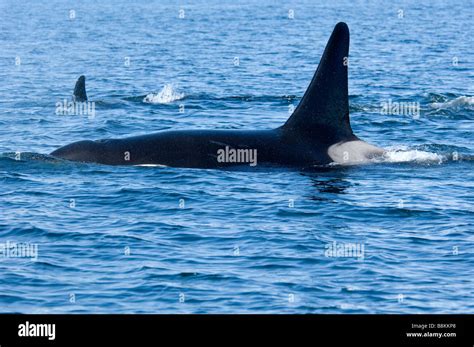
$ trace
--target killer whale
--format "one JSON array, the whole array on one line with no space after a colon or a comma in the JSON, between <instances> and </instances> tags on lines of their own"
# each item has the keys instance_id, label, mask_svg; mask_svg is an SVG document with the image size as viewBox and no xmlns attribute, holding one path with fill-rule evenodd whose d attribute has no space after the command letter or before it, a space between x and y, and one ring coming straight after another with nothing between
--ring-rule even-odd
<instances>
[{"instance_id":1,"label":"killer whale","mask_svg":"<svg viewBox=\"0 0 474 347\"><path fill-rule=\"evenodd\" d=\"M355 164L364 162L375 156L382 155L384 150L362 141L353 133L349 118L348 89L348 75L349 29L345 23L340 22L335 27L329 39L317 69L301 101L285 124L275 129L267 130L199 130L165 131L152 134L118 139L89 140L76 142L52 151L51 156L73 161L98 163L112 165L130 165L153 164L176 167L203 168L223 168L238 165L272 165L298 167L307 167L332 163ZM77 97L87 98L85 90L85 78L80 77L81 83L76 84ZM249 160L253 152L255 158Z\"/></svg>"}]
</instances>

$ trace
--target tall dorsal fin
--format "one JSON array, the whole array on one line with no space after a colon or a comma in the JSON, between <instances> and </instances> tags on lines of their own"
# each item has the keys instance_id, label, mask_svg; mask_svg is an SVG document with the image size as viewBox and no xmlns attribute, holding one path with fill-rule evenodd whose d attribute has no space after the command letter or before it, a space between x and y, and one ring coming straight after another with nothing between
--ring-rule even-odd
<instances>
[{"instance_id":1,"label":"tall dorsal fin","mask_svg":"<svg viewBox=\"0 0 474 347\"><path fill-rule=\"evenodd\" d=\"M75 102L82 102L87 101L87 97L85 85L85 76L81 75L78 79L75 85L73 96Z\"/></svg>"},{"instance_id":2,"label":"tall dorsal fin","mask_svg":"<svg viewBox=\"0 0 474 347\"><path fill-rule=\"evenodd\" d=\"M324 142L330 142L334 143L354 137L350 124L349 117L348 90L348 74L349 32L348 26L341 22L336 25L328 42L316 72L302 99L294 112L284 125L283 129L305 134L312 138L316 138Z\"/></svg>"}]
</instances>

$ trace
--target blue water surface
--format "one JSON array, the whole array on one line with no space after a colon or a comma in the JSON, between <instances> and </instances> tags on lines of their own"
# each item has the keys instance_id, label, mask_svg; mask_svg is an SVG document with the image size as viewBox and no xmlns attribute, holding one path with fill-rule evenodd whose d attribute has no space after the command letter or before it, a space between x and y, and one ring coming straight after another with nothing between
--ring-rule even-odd
<instances>
[{"instance_id":1,"label":"blue water surface","mask_svg":"<svg viewBox=\"0 0 474 347\"><path fill-rule=\"evenodd\" d=\"M473 122L474 118L473 1L196 1L0 1L0 312L38 313L474 313ZM153 167L118 167L57 161L45 156L58 147L77 140L138 135L168 129L266 129L281 125L298 103L312 77L332 29L339 20L347 22L351 31L349 82L351 122L356 135L389 151L382 162L350 167L333 166L311 170L208 170ZM86 74L89 99L95 103L95 115L57 115L57 103L70 98L76 78ZM383 113L381 104L391 102L418 104L419 115ZM37 257L15 256L9 247L37 246ZM357 247L357 253L329 253L340 245Z\"/></svg>"}]
</instances>

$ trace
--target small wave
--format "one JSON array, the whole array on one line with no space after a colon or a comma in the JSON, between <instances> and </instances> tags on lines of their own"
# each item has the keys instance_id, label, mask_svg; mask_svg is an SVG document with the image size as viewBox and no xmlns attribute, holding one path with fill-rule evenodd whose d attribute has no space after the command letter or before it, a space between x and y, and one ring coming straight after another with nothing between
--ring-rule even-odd
<instances>
[{"instance_id":1,"label":"small wave","mask_svg":"<svg viewBox=\"0 0 474 347\"><path fill-rule=\"evenodd\" d=\"M209 100L224 101L250 102L291 102L297 100L297 97L294 95L253 95L249 94L245 95L227 96L223 96L221 97L203 94L202 97Z\"/></svg>"},{"instance_id":2,"label":"small wave","mask_svg":"<svg viewBox=\"0 0 474 347\"><path fill-rule=\"evenodd\" d=\"M437 109L456 109L466 107L470 108L474 106L474 96L461 96L452 100L441 102L434 102L430 104L431 107Z\"/></svg>"},{"instance_id":3,"label":"small wave","mask_svg":"<svg viewBox=\"0 0 474 347\"><path fill-rule=\"evenodd\" d=\"M380 157L374 159L375 162L393 163L404 163L408 162L423 163L435 163L440 164L447 160L446 156L437 153L414 149L409 149L406 147L395 148L389 149Z\"/></svg>"},{"instance_id":4,"label":"small wave","mask_svg":"<svg viewBox=\"0 0 474 347\"><path fill-rule=\"evenodd\" d=\"M172 84L166 84L159 93L149 93L144 97L143 102L147 103L156 104L167 104L184 98L184 93L180 93L175 90Z\"/></svg>"},{"instance_id":5,"label":"small wave","mask_svg":"<svg viewBox=\"0 0 474 347\"><path fill-rule=\"evenodd\" d=\"M3 152L5 153L0 153L0 159L6 159L8 160L21 162L24 161L29 161L50 162L58 162L62 161L62 160L47 154L43 154L32 152Z\"/></svg>"}]
</instances>

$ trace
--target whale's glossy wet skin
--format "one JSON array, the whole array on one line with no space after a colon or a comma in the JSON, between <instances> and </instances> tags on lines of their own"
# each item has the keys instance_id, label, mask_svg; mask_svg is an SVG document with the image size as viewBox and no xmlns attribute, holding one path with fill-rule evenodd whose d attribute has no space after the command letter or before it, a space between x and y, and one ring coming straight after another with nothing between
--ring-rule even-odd
<instances>
[{"instance_id":1,"label":"whale's glossy wet skin","mask_svg":"<svg viewBox=\"0 0 474 347\"><path fill-rule=\"evenodd\" d=\"M217 161L219 151L228 147L234 149L245 149L256 150L258 162L262 164L280 163L281 166L293 166L306 167L314 163L327 163L331 162L325 147L321 150L313 143L300 138L296 139L291 136L285 135L284 131L273 130L261 131L219 131L191 130L189 131L171 131L123 139L110 139L95 141L83 141L74 143L54 152L56 156L77 161L92 162L115 165L126 165L157 164L176 167L192 167L200 168L231 167L237 164ZM310 151L302 151L302 150L314 145L314 149Z\"/></svg>"}]
</instances>

